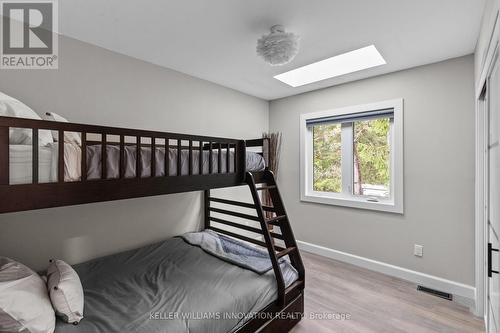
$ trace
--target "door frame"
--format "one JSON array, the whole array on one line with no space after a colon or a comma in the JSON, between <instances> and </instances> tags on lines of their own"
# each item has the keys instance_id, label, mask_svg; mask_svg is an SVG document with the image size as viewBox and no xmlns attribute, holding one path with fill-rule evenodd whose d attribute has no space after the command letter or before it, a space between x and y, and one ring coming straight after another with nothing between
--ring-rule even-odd
<instances>
[{"instance_id":1,"label":"door frame","mask_svg":"<svg viewBox=\"0 0 500 333\"><path fill-rule=\"evenodd\" d=\"M488 135L488 105L483 99L482 101L484 90L487 86L487 81L492 71L495 64L495 60L499 61L497 55L499 47L499 37L500 33L499 12L497 11L490 37L488 48L483 60L479 75L479 79L476 83L475 99L476 103L475 118L475 146L476 150L475 173L475 303L474 314L484 318L487 331L488 319L487 321L488 309L487 299L488 277L486 263L487 258L486 247L488 243L487 199L488 199L487 175L488 159L487 153ZM486 94L490 93L486 90Z\"/></svg>"},{"instance_id":2,"label":"door frame","mask_svg":"<svg viewBox=\"0 0 500 333\"><path fill-rule=\"evenodd\" d=\"M475 115L476 121L476 139L475 184L475 290L475 304L474 315L486 318L487 310L487 296L486 289L488 285L486 268L487 252L486 254L487 234L488 230L487 225L487 180L487 161L488 157L487 136L488 136L487 97L481 94L476 102L476 111Z\"/></svg>"}]
</instances>

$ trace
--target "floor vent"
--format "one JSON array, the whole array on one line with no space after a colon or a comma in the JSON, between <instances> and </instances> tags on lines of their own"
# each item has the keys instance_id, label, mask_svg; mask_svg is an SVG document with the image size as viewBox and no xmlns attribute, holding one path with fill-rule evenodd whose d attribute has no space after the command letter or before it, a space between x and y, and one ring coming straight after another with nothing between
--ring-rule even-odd
<instances>
[{"instance_id":1,"label":"floor vent","mask_svg":"<svg viewBox=\"0 0 500 333\"><path fill-rule=\"evenodd\" d=\"M430 288L424 287L419 285L418 287L417 285L417 290L420 291L442 298L447 300L452 301L453 297L452 294L447 293L436 290Z\"/></svg>"}]
</instances>

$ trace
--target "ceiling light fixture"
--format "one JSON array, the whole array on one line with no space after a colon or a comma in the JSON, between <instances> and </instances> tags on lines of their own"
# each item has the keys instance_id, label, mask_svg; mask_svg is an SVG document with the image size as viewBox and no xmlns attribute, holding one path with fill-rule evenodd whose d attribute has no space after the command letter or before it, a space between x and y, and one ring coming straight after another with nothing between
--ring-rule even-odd
<instances>
[{"instance_id":1,"label":"ceiling light fixture","mask_svg":"<svg viewBox=\"0 0 500 333\"><path fill-rule=\"evenodd\" d=\"M277 79L293 87L296 87L327 79L370 68L386 64L386 62L373 44L372 45L362 48L342 54L320 61L274 76Z\"/></svg>"},{"instance_id":2,"label":"ceiling light fixture","mask_svg":"<svg viewBox=\"0 0 500 333\"><path fill-rule=\"evenodd\" d=\"M284 26L278 25L271 26L271 33L263 36L257 41L257 54L261 56L267 63L274 66L278 66L286 64L293 60L298 52L299 44L299 37L293 33L285 32Z\"/></svg>"}]
</instances>

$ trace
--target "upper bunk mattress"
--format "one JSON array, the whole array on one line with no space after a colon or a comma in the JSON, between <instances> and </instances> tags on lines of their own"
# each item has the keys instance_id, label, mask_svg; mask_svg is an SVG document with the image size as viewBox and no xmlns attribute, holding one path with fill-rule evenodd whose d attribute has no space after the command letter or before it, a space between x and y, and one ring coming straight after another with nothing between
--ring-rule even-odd
<instances>
[{"instance_id":1,"label":"upper bunk mattress","mask_svg":"<svg viewBox=\"0 0 500 333\"><path fill-rule=\"evenodd\" d=\"M10 165L10 184L22 184L31 183L32 175L32 145L10 145L9 161ZM39 147L39 183L57 182L57 168L58 144L54 143L44 147ZM79 181L81 177L81 147L71 144L64 144L65 164L65 181ZM101 145L91 145L86 148L87 160L87 180L101 179ZM119 146L113 145L107 145L106 150L107 179L114 179L119 177ZM136 174L136 146L125 146L125 178L133 178ZM260 154L247 151L246 166L246 171L261 171L265 169L265 161ZM141 177L149 177L151 173L151 147L141 147ZM155 176L165 176L165 148L158 146L155 150L156 169ZM171 147L168 151L169 176L177 176L177 149ZM189 175L189 153L184 148L181 153L181 175ZM202 153L202 174L209 174L210 154L205 149ZM200 152L193 149L193 175L200 174L199 166ZM212 173L218 173L218 166L219 158L217 148L212 153ZM221 156L221 173L227 173L227 151L223 148ZM234 173L234 152L230 150L229 155L230 160L229 171Z\"/></svg>"},{"instance_id":2,"label":"upper bunk mattress","mask_svg":"<svg viewBox=\"0 0 500 333\"><path fill-rule=\"evenodd\" d=\"M101 258L74 266L82 282L85 297L84 318L77 326L58 320L55 333L140 332L191 333L222 333L234 331L246 321L245 315L258 312L277 299L276 281L272 270L261 275L219 259L205 252L199 247L190 245L180 238L173 238L166 241L137 249ZM281 266L288 285L296 279L296 273L289 264Z\"/></svg>"}]
</instances>

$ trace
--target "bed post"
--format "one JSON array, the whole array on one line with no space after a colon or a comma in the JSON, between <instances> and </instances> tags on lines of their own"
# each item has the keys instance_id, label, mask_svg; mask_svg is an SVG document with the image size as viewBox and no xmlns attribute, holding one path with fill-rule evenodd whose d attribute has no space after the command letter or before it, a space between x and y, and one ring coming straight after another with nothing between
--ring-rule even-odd
<instances>
[{"instance_id":1,"label":"bed post","mask_svg":"<svg viewBox=\"0 0 500 333\"><path fill-rule=\"evenodd\" d=\"M209 229L210 227L210 190L205 190L204 193L204 229Z\"/></svg>"},{"instance_id":2,"label":"bed post","mask_svg":"<svg viewBox=\"0 0 500 333\"><path fill-rule=\"evenodd\" d=\"M9 131L9 127L1 126L0 129L0 185L9 185Z\"/></svg>"},{"instance_id":3,"label":"bed post","mask_svg":"<svg viewBox=\"0 0 500 333\"><path fill-rule=\"evenodd\" d=\"M238 143L236 151L237 159L236 158L237 163L235 171L238 173L238 178L241 179L242 184L245 180L246 174L246 143L244 140L240 140Z\"/></svg>"}]
</instances>

